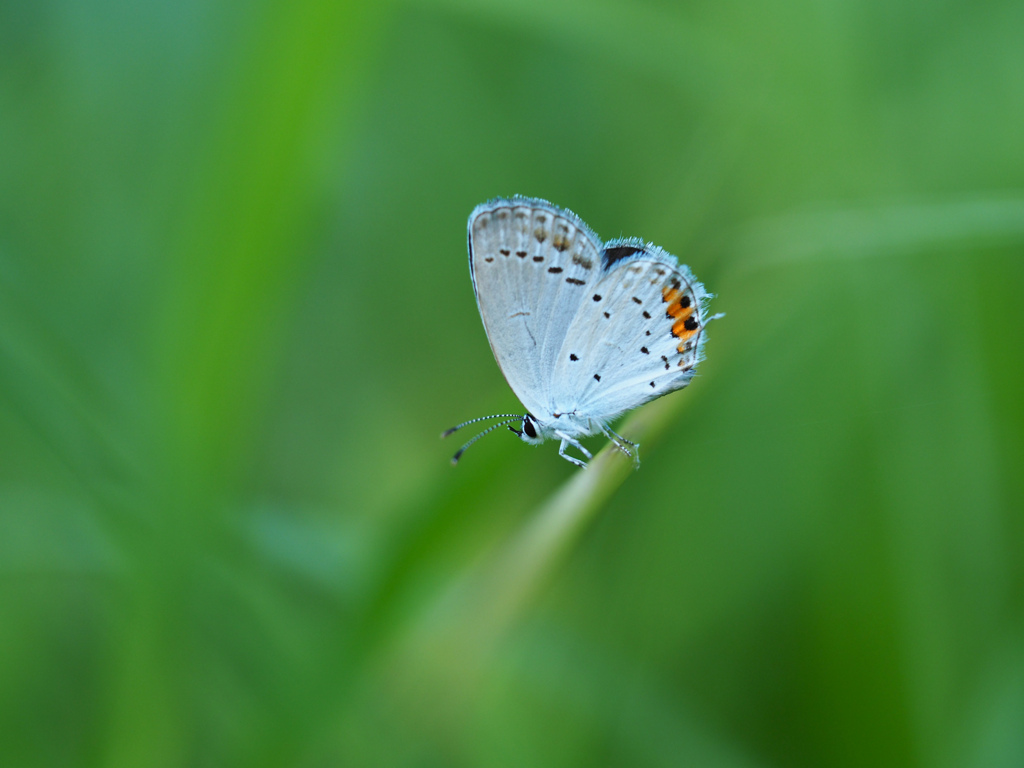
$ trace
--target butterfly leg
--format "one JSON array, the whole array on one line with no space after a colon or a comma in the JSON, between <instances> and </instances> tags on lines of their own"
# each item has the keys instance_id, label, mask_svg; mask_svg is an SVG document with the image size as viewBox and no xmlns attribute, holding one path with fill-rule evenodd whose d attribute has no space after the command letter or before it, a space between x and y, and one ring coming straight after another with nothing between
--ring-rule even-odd
<instances>
[{"instance_id":1,"label":"butterfly leg","mask_svg":"<svg viewBox=\"0 0 1024 768\"><path fill-rule=\"evenodd\" d=\"M638 468L640 463L639 456L639 445L619 435L608 427L604 425L601 425L602 432L616 447L623 454L633 459L634 467ZM632 451L623 444L627 444L632 447Z\"/></svg>"},{"instance_id":2,"label":"butterfly leg","mask_svg":"<svg viewBox=\"0 0 1024 768\"><path fill-rule=\"evenodd\" d=\"M571 446L576 448L588 459L592 459L592 454L578 441L562 432L556 430L555 435L561 439L559 454L561 457L582 468L587 467L586 463L576 458L569 455L565 452L567 446Z\"/></svg>"}]
</instances>

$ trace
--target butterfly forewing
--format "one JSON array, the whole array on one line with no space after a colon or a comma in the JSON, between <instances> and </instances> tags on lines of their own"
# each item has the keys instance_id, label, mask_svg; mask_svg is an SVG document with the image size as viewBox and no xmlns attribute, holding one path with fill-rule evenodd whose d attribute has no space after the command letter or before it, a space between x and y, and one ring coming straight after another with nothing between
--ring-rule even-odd
<instances>
[{"instance_id":1,"label":"butterfly forewing","mask_svg":"<svg viewBox=\"0 0 1024 768\"><path fill-rule=\"evenodd\" d=\"M554 368L570 327L586 293L600 278L600 244L595 235L574 215L542 201L524 198L495 201L476 207L469 220L470 264L476 298L492 350L508 383L529 412L538 413L550 412Z\"/></svg>"}]
</instances>

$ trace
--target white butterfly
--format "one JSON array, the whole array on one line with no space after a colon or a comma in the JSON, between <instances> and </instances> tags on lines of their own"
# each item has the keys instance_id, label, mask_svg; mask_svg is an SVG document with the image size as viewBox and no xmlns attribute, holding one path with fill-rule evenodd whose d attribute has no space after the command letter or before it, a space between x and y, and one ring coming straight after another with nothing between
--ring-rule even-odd
<instances>
[{"instance_id":1,"label":"white butterfly","mask_svg":"<svg viewBox=\"0 0 1024 768\"><path fill-rule=\"evenodd\" d=\"M560 439L559 455L582 468L586 462L565 453L570 445L589 459L593 456L578 440L601 432L638 465L638 446L609 429L609 423L628 410L688 385L703 354L705 324L719 316L705 317L705 305L711 297L686 266L658 247L635 238L602 242L578 216L540 199L517 197L491 201L475 208L468 220L469 265L477 303L494 356L510 387L527 410L527 414L502 414L470 420L443 433L442 438L471 423L493 418L505 419L469 440L452 458L454 464L471 444L495 428L521 421L521 429L509 428L525 442L537 445L547 439Z\"/></svg>"}]
</instances>

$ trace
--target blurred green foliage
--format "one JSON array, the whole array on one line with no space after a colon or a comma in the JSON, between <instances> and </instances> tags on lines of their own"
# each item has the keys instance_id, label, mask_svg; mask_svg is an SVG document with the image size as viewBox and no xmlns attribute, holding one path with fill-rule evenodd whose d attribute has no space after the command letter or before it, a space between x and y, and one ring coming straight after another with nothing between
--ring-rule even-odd
<instances>
[{"instance_id":1,"label":"blurred green foliage","mask_svg":"<svg viewBox=\"0 0 1024 768\"><path fill-rule=\"evenodd\" d=\"M402 2L0 2L0 764L7 766L1024 766L1024 68L1021 2L742 2L413 0ZM545 500L576 471L549 445L532 450L505 434L480 443L454 471L437 433L461 419L519 408L494 364L479 322L466 267L464 219L477 202L520 192L575 209L603 238L638 234L679 255L719 298L702 375L673 401L639 471L599 506L486 643L474 623L491 596L484 580L470 602L463 587L533 525Z\"/></svg>"}]
</instances>

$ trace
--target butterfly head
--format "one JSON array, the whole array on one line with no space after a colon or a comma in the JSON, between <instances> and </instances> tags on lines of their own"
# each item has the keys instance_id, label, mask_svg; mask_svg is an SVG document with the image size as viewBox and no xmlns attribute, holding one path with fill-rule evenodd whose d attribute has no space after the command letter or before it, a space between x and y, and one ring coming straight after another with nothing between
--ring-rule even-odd
<instances>
[{"instance_id":1,"label":"butterfly head","mask_svg":"<svg viewBox=\"0 0 1024 768\"><path fill-rule=\"evenodd\" d=\"M541 435L542 430L536 419L531 414L527 414L523 417L521 429L516 429L509 425L509 429L513 432L525 442L534 445L542 443L544 439Z\"/></svg>"},{"instance_id":2,"label":"butterfly head","mask_svg":"<svg viewBox=\"0 0 1024 768\"><path fill-rule=\"evenodd\" d=\"M539 444L544 441L543 429L537 420L530 414L521 415L515 414L496 414L496 415L477 418L462 423L445 431L440 437L444 438L468 425L491 419L503 419L479 433L460 448L452 458L452 463L456 464L467 449L481 438L502 426L506 426L524 441L531 444ZM511 423L521 422L522 426L521 430L514 428Z\"/></svg>"}]
</instances>

